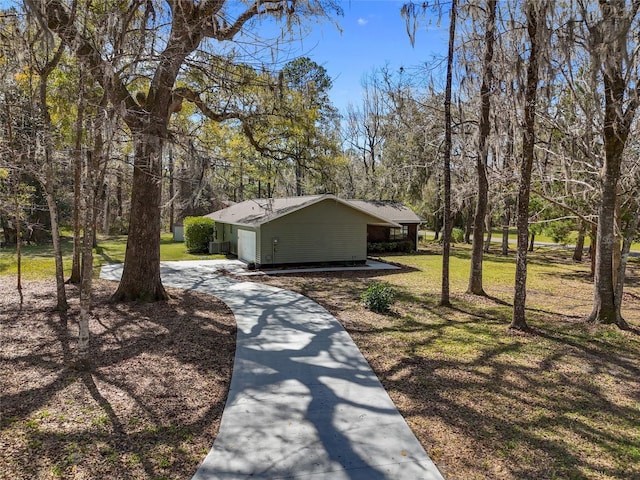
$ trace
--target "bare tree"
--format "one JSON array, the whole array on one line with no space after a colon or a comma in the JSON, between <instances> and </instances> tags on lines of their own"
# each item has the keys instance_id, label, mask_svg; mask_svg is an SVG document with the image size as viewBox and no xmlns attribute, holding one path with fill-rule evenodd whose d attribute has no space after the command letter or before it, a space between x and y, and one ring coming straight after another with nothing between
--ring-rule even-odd
<instances>
[{"instance_id":1,"label":"bare tree","mask_svg":"<svg viewBox=\"0 0 640 480\"><path fill-rule=\"evenodd\" d=\"M602 139L604 146L604 160L600 180L601 201L599 205L594 284L594 305L588 321L604 323L615 323L621 328L629 328L616 305L623 300L616 298L614 251L618 249L615 240L615 214L618 198L618 187L625 148L639 104L640 76L638 53L634 38L637 32L640 2L628 2L624 0L611 0L598 2L599 16L587 3L577 1L581 16L580 21L586 29L587 45L593 66L601 77L603 86L604 96Z\"/></svg>"},{"instance_id":2,"label":"bare tree","mask_svg":"<svg viewBox=\"0 0 640 480\"><path fill-rule=\"evenodd\" d=\"M57 297L56 310L65 311L69 308L66 296L62 253L59 229L59 218L55 192L56 188L56 179L52 140L52 128L48 102L48 85L49 77L58 64L64 50L64 46L61 42L55 50L52 57L49 57L49 45L43 45L46 52L43 65L37 62L37 53L33 52L35 68L39 77L38 81L40 110L42 118L42 134L44 169L44 177L38 176L44 188L51 222L51 236L54 249L56 287Z\"/></svg>"},{"instance_id":3,"label":"bare tree","mask_svg":"<svg viewBox=\"0 0 640 480\"><path fill-rule=\"evenodd\" d=\"M529 206L531 186L531 175L535 154L536 111L539 77L539 65L543 40L542 33L545 27L547 3L528 0L525 5L527 20L527 30L530 48L527 66L527 75L524 102L524 126L522 134L523 151L520 166L520 179L518 195L517 220L517 248L514 303L512 321L509 328L521 330L528 329L525 315L527 268L527 253L529 230Z\"/></svg>"},{"instance_id":4,"label":"bare tree","mask_svg":"<svg viewBox=\"0 0 640 480\"><path fill-rule=\"evenodd\" d=\"M492 67L493 57L497 2L496 0L486 0L486 15L484 44L485 52L483 61L482 82L480 89L480 116L478 130L478 151L476 165L478 188L474 220L471 265L468 288L468 293L479 295L486 295L483 286L483 278L482 274L483 262L484 223L487 215L488 193L489 188L487 175L488 141L491 127L490 123L491 101L493 78L493 71ZM489 236L487 243L491 240Z\"/></svg>"},{"instance_id":5,"label":"bare tree","mask_svg":"<svg viewBox=\"0 0 640 480\"><path fill-rule=\"evenodd\" d=\"M443 148L443 167L444 209L443 213L444 223L444 236L442 240L443 250L442 254L443 258L442 263L442 283L441 290L440 305L445 306L450 306L450 288L449 273L450 257L451 235L453 228L453 217L451 211L451 164L452 142L452 128L453 130L451 110L453 66L455 47L455 38L457 11L457 0L452 0L450 10L449 22L450 20L447 60L446 83L444 105L445 115L444 119L445 123L445 140Z\"/></svg>"}]
</instances>

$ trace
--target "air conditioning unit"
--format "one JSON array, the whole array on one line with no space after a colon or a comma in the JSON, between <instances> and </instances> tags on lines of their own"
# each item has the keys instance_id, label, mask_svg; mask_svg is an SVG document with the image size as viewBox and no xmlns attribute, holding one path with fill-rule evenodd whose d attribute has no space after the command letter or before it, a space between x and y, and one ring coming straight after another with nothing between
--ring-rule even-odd
<instances>
[{"instance_id":1,"label":"air conditioning unit","mask_svg":"<svg viewBox=\"0 0 640 480\"><path fill-rule=\"evenodd\" d=\"M209 253L212 254L225 254L229 253L230 249L230 242L226 241L228 242L209 242Z\"/></svg>"}]
</instances>

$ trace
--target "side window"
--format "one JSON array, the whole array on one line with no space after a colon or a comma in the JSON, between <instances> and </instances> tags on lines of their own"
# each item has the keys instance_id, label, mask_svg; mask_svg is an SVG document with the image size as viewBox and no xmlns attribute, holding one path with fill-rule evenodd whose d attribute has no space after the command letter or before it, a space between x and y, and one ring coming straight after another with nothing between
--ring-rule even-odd
<instances>
[{"instance_id":1,"label":"side window","mask_svg":"<svg viewBox=\"0 0 640 480\"><path fill-rule=\"evenodd\" d=\"M408 234L408 226L404 225L406 226L401 226L401 228L391 228L390 235L390 239L393 240L399 240L407 238Z\"/></svg>"}]
</instances>

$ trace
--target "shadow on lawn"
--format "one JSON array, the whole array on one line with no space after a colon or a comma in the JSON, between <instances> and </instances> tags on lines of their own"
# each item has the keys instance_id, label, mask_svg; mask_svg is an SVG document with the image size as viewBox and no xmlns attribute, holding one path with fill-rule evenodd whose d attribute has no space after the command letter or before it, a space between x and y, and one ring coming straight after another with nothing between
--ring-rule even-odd
<instances>
[{"instance_id":1,"label":"shadow on lawn","mask_svg":"<svg viewBox=\"0 0 640 480\"><path fill-rule=\"evenodd\" d=\"M37 329L36 324L29 326L29 319L48 319L39 329L43 333L17 342L28 344L25 352L10 358L3 356L13 367L45 379L35 385L25 385L20 391L0 396L3 413L2 431L23 425L26 436L24 446L13 445L21 453L15 457L21 475L37 477L53 466L63 473L79 468L91 478L157 478L161 477L182 478L195 470L202 459L202 447L208 449L215 437L214 427L219 420L224 407L228 385L218 384L215 389L225 392L216 399L205 388L230 377L235 346L235 325L229 313L230 323L224 323L201 316L199 308L227 309L223 304L212 299L205 305L190 292L184 292L182 302L157 305L108 303L110 289L103 289L95 302L91 343L91 371L83 372L72 368L77 330L76 315L61 316L57 313L27 307L22 317L14 316L16 322L25 322L25 328ZM43 428L39 419L52 411L57 412L46 422L58 422ZM195 436L205 443L195 452L189 450Z\"/></svg>"},{"instance_id":2,"label":"shadow on lawn","mask_svg":"<svg viewBox=\"0 0 640 480\"><path fill-rule=\"evenodd\" d=\"M640 343L633 332L621 332L615 327L589 325L579 320L584 317L544 308L527 310L532 333L510 332L507 328L512 316L512 304L494 297L453 296L453 308L438 307L438 295L425 293L419 296L408 290L397 287L400 303L397 317L379 316L379 320L361 321L362 313L342 314L353 309L371 276L330 274L331 283L322 276L292 279L287 286L310 296L340 318L363 352L411 426L446 478L537 479L572 478L640 478L640 440L637 436L640 412L637 408L637 393L640 389Z\"/></svg>"},{"instance_id":3,"label":"shadow on lawn","mask_svg":"<svg viewBox=\"0 0 640 480\"><path fill-rule=\"evenodd\" d=\"M557 321L552 324L534 320L534 334L513 335L505 331L510 312L508 303L498 300L495 307L484 304L477 306L458 299L453 309L439 308L435 296L429 299L412 299L437 320L402 322L392 327L357 334L376 336L391 333L416 333L405 337L404 351L409 353L387 369L382 362L376 370L386 388L394 396L408 397L412 400L401 404L411 406L402 412L428 448L433 436L431 425L445 423L456 440L482 454L466 460L470 470L457 473L456 478L486 472L486 478L548 479L555 478L583 478L597 473L612 478L639 478L640 440L634 432L640 422L640 411L633 407L634 392L640 391L640 346L636 340L624 349L620 342L594 332L585 332L583 323ZM447 456L443 454L440 465L447 476ZM492 470L497 464L504 464L509 473ZM457 346L452 337L468 339ZM558 313L537 311L547 317ZM448 444L438 446L440 451L446 451Z\"/></svg>"}]
</instances>

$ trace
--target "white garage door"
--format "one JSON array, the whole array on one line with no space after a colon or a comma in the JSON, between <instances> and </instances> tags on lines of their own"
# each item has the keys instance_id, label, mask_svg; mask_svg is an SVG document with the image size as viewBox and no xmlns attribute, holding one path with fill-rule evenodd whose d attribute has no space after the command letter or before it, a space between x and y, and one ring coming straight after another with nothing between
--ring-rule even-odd
<instances>
[{"instance_id":1,"label":"white garage door","mask_svg":"<svg viewBox=\"0 0 640 480\"><path fill-rule=\"evenodd\" d=\"M238 258L243 261L249 263L255 263L256 259L256 233L252 231L244 230L238 230Z\"/></svg>"}]
</instances>

